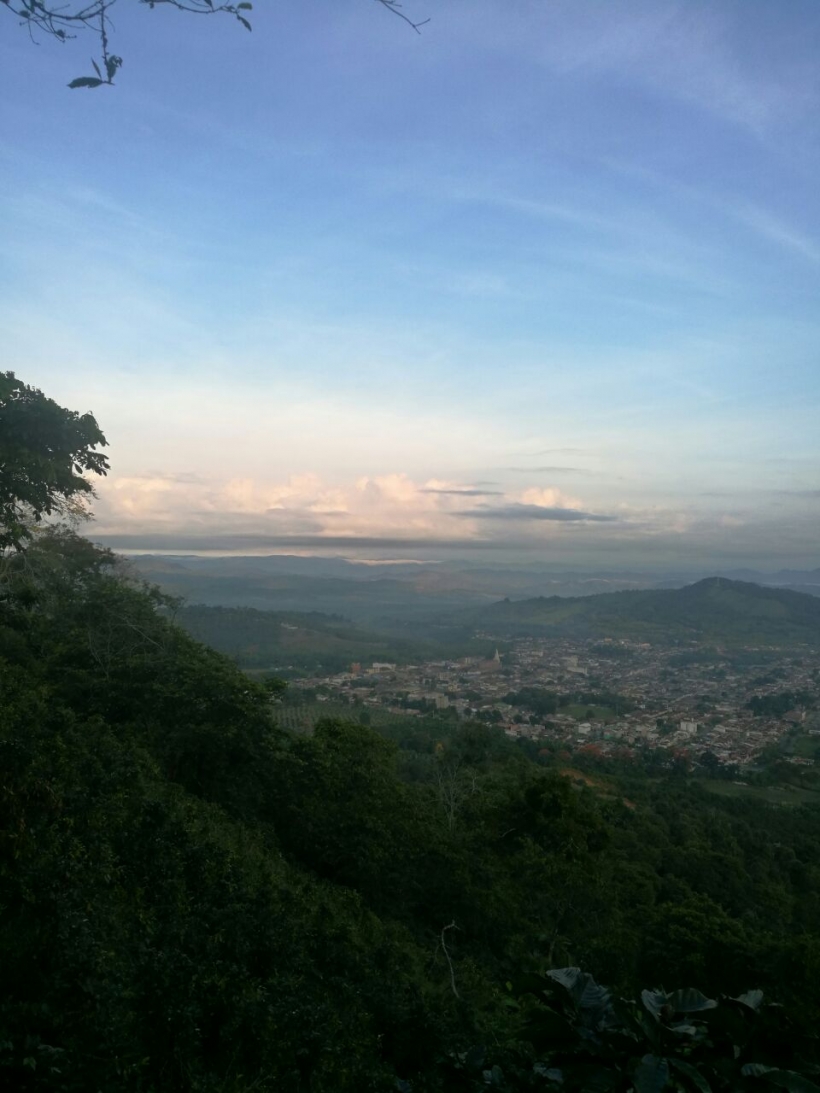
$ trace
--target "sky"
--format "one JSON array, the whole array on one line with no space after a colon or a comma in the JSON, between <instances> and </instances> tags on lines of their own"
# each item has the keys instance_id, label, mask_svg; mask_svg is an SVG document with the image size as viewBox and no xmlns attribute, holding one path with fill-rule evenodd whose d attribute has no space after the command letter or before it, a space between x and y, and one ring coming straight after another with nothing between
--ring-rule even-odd
<instances>
[{"instance_id":1,"label":"sky","mask_svg":"<svg viewBox=\"0 0 820 1093\"><path fill-rule=\"evenodd\" d=\"M93 412L109 440L110 474L98 483L92 536L122 549L340 553L353 557L495 555L586 567L820 567L820 5L814 0L627 0L404 0L408 16L431 20L417 33L373 0L256 0L250 34L229 17L202 18L117 0L111 46L125 61L115 87L69 91L68 80L90 73L94 41L32 41L7 10L0 11L0 364L69 408Z\"/></svg>"}]
</instances>

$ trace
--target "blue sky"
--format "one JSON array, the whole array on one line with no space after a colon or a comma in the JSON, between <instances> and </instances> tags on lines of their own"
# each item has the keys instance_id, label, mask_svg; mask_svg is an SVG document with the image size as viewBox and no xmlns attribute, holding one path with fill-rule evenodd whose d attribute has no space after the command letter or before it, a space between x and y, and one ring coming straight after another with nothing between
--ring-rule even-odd
<instances>
[{"instance_id":1,"label":"blue sky","mask_svg":"<svg viewBox=\"0 0 820 1093\"><path fill-rule=\"evenodd\" d=\"M432 20L419 36L371 0L259 0L250 35L228 19L201 19L118 0L113 46L126 60L116 88L68 91L67 80L89 71L93 41L33 44L4 11L0 74L4 106L0 142L0 351L7 366L69 407L93 410L109 438L112 473L99 487L97 534L134 547L185 541L227 551L238 534L276 551L407 538L439 550L490 546L560 564L820 566L820 74L820 9L815 0L712 2L553 0L405 0L407 14Z\"/></svg>"}]
</instances>

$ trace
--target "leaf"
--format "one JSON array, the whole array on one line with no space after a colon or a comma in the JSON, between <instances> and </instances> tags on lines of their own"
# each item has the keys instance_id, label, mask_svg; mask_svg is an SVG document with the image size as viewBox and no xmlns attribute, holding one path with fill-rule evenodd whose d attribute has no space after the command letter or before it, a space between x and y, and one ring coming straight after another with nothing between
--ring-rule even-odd
<instances>
[{"instance_id":1,"label":"leaf","mask_svg":"<svg viewBox=\"0 0 820 1093\"><path fill-rule=\"evenodd\" d=\"M252 10L253 6L252 3L246 2L242 2L237 5L237 10Z\"/></svg>"},{"instance_id":2,"label":"leaf","mask_svg":"<svg viewBox=\"0 0 820 1093\"><path fill-rule=\"evenodd\" d=\"M669 1026L674 1033L682 1036L693 1037L697 1036L701 1027L686 1023L680 1023Z\"/></svg>"},{"instance_id":3,"label":"leaf","mask_svg":"<svg viewBox=\"0 0 820 1093\"><path fill-rule=\"evenodd\" d=\"M755 1011L759 1010L764 998L763 992L757 989L746 992L732 1000L740 1003Z\"/></svg>"},{"instance_id":4,"label":"leaf","mask_svg":"<svg viewBox=\"0 0 820 1093\"><path fill-rule=\"evenodd\" d=\"M580 968L574 967L547 970L547 976L571 992L583 974Z\"/></svg>"},{"instance_id":5,"label":"leaf","mask_svg":"<svg viewBox=\"0 0 820 1093\"><path fill-rule=\"evenodd\" d=\"M563 1076L562 1071L558 1068L550 1068L540 1062L536 1062L533 1066L533 1073L552 1082L563 1083Z\"/></svg>"},{"instance_id":6,"label":"leaf","mask_svg":"<svg viewBox=\"0 0 820 1093\"><path fill-rule=\"evenodd\" d=\"M596 1018L602 1016L610 1001L610 995L608 990L596 983L592 976L587 976L582 992L577 1001L580 1009L584 1011L594 1011Z\"/></svg>"},{"instance_id":7,"label":"leaf","mask_svg":"<svg viewBox=\"0 0 820 1093\"><path fill-rule=\"evenodd\" d=\"M98 77L102 78L100 69L95 60L92 57L91 62Z\"/></svg>"},{"instance_id":8,"label":"leaf","mask_svg":"<svg viewBox=\"0 0 820 1093\"><path fill-rule=\"evenodd\" d=\"M711 1087L708 1082L698 1070L694 1066L687 1062L672 1057L669 1061L672 1067L688 1078L695 1087L701 1093L711 1093Z\"/></svg>"},{"instance_id":9,"label":"leaf","mask_svg":"<svg viewBox=\"0 0 820 1093\"><path fill-rule=\"evenodd\" d=\"M503 1073L501 1069L498 1065L494 1065L491 1070L484 1070L482 1073L484 1084L499 1087L503 1085Z\"/></svg>"},{"instance_id":10,"label":"leaf","mask_svg":"<svg viewBox=\"0 0 820 1093\"><path fill-rule=\"evenodd\" d=\"M633 1079L636 1093L659 1093L666 1087L669 1077L669 1065L666 1059L653 1055L645 1055L642 1059L635 1071Z\"/></svg>"},{"instance_id":11,"label":"leaf","mask_svg":"<svg viewBox=\"0 0 820 1093\"><path fill-rule=\"evenodd\" d=\"M84 87L91 88L101 86L105 82L101 79L94 77L79 77L71 81L68 85L69 88L77 88Z\"/></svg>"},{"instance_id":12,"label":"leaf","mask_svg":"<svg viewBox=\"0 0 820 1093\"><path fill-rule=\"evenodd\" d=\"M252 27L248 20L243 17L244 16L237 15L236 18L248 31L252 31Z\"/></svg>"},{"instance_id":13,"label":"leaf","mask_svg":"<svg viewBox=\"0 0 820 1093\"><path fill-rule=\"evenodd\" d=\"M680 1013L691 1013L714 1009L717 1007L717 1001L708 998L699 990L692 988L678 990L669 995L667 1001L674 1011Z\"/></svg>"},{"instance_id":14,"label":"leaf","mask_svg":"<svg viewBox=\"0 0 820 1093\"><path fill-rule=\"evenodd\" d=\"M602 1017L609 1004L610 996L608 991L597 984L593 977L577 968L551 969L546 974L556 982L563 986L570 994L575 1004L584 1014L587 1020L597 1021Z\"/></svg>"},{"instance_id":15,"label":"leaf","mask_svg":"<svg viewBox=\"0 0 820 1093\"><path fill-rule=\"evenodd\" d=\"M645 1008L656 1018L660 1018L663 1008L667 1002L667 997L665 993L661 991L642 990L641 995L641 999Z\"/></svg>"}]
</instances>

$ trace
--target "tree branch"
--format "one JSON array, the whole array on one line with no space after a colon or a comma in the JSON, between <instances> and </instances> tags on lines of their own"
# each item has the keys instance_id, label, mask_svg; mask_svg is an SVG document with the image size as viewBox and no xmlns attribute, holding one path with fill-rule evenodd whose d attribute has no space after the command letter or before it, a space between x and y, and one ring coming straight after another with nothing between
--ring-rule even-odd
<instances>
[{"instance_id":1,"label":"tree branch","mask_svg":"<svg viewBox=\"0 0 820 1093\"><path fill-rule=\"evenodd\" d=\"M445 934L447 930L458 928L454 920L451 923L443 927L441 931L440 940L441 947L447 961L449 969L451 982L451 988L456 998L460 1000L460 996L456 986L453 964L445 942Z\"/></svg>"},{"instance_id":2,"label":"tree branch","mask_svg":"<svg viewBox=\"0 0 820 1093\"><path fill-rule=\"evenodd\" d=\"M110 52L108 34L110 25L109 12L119 0L69 0L61 5L60 0L0 0L1 4L18 17L33 39L35 30L63 42L76 38L84 31L92 32L99 40L99 57L101 64L92 59L92 65L96 74L79 77L69 83L72 88L84 87L89 88L113 84L115 75L123 63L121 57ZM235 3L227 3L216 0L135 0L151 9L164 5L193 15L231 15L249 31L253 28L247 17L253 5L245 0ZM417 32L430 20L415 21L403 11L401 0L375 0Z\"/></svg>"},{"instance_id":3,"label":"tree branch","mask_svg":"<svg viewBox=\"0 0 820 1093\"><path fill-rule=\"evenodd\" d=\"M399 0L376 0L382 5L409 25L414 30L420 34L420 28L430 22L429 18L416 22L409 17L401 10L402 6Z\"/></svg>"}]
</instances>

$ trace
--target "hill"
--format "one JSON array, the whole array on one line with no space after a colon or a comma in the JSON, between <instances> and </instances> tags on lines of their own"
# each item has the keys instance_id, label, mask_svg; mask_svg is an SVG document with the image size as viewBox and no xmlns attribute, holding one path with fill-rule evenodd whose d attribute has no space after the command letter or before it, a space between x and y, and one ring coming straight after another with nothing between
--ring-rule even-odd
<instances>
[{"instance_id":1,"label":"hill","mask_svg":"<svg viewBox=\"0 0 820 1093\"><path fill-rule=\"evenodd\" d=\"M711 577L679 589L616 592L584 597L566 598L554 597L515 601L506 600L461 616L463 622L510 636L538 635L542 636L615 637L661 641L697 640L725 644L758 644L775 645L820 644L820 598L779 588L766 588L747 582Z\"/></svg>"},{"instance_id":2,"label":"hill","mask_svg":"<svg viewBox=\"0 0 820 1093\"><path fill-rule=\"evenodd\" d=\"M281 673L290 670L306 670L328 673L345 670L352 661L371 663L375 660L409 663L415 660L432 659L441 653L441 647L431 642L404 640L356 627L346 618L329 614L266 611L247 607L212 606L199 604L184 607L176 613L175 620L195 639L228 656L245 668L270 669Z\"/></svg>"},{"instance_id":3,"label":"hill","mask_svg":"<svg viewBox=\"0 0 820 1093\"><path fill-rule=\"evenodd\" d=\"M737 1025L741 992L757 985L775 1001L773 1032L720 1043L732 1083L714 1081L709 1057L690 1055L710 1076L686 1088L741 1089L742 1066L773 1067L773 1042L790 1068L814 1063L794 1046L800 1026L813 1035L820 1016L820 810L781 809L701 790L678 775L644 777L640 769L562 773L489 726L430 718L394 725L395 743L360 722L308 718L290 731L264 688L171 623L163 595L122 578L114 559L68 533L48 534L6 566L0 586L0 962L0 1073L21 1093L75 1093L88 1089L137 1093L356 1093L397 1089L425 1093L593 1088L589 1081L544 1085L543 1072L562 1061L569 1026L542 1012L539 1026L522 1024L534 1005L532 969L587 966L631 999L660 978L726 996ZM626 1068L648 1050L639 1027L623 1048ZM708 584L684 591L683 601L737 592ZM776 1088L818 1089L789 1070ZM718 1005L689 990L677 1000L700 1010ZM273 622L249 612L243 641ZM318 618L315 634L332 634L335 620ZM631 1079L605 1088L640 1088ZM556 1027L557 1047L541 1033Z\"/></svg>"},{"instance_id":4,"label":"hill","mask_svg":"<svg viewBox=\"0 0 820 1093\"><path fill-rule=\"evenodd\" d=\"M503 592L490 594L449 585L434 572L403 566L377 567L350 564L340 559L248 558L167 558L150 556L130 560L135 572L173 596L183 597L188 603L227 607L248 607L263 611L342 615L356 626L404 636L407 623L426 622L443 611L456 612L491 602Z\"/></svg>"}]
</instances>

